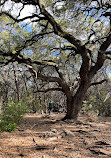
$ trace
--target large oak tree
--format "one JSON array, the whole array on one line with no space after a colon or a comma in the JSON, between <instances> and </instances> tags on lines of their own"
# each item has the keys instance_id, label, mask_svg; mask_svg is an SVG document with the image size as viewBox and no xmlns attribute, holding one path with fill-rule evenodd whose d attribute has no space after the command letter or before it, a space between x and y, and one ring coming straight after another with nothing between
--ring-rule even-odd
<instances>
[{"instance_id":1,"label":"large oak tree","mask_svg":"<svg viewBox=\"0 0 111 158\"><path fill-rule=\"evenodd\" d=\"M26 20L30 20L30 24L34 23L34 28L38 27L25 38L20 38L20 43L18 39L17 41L18 43L12 48L16 51L9 50L1 46L0 51L1 57L4 57L2 62L0 63L5 65L11 62L18 61L18 63L24 63L30 65L29 69L34 74L35 78L41 79L46 82L56 83L58 86L50 88L44 90L40 90L41 92L56 91L62 91L66 95L67 101L67 111L66 115L63 119L72 119L77 120L78 115L80 111L84 97L87 91L90 86L99 84L104 83L105 79L97 82L93 82L93 79L96 73L100 70L107 59L111 59L110 57L111 53L110 49L111 39L111 5L110 1L100 0L94 0L82 1L78 0L73 2L65 1L53 1L27 0L12 0L13 5L18 3L21 4L18 15L14 15L13 10L14 9L6 11L3 6L7 4L7 0L3 0L0 5L1 5L0 17L6 16L12 20L13 25L10 25L10 27L16 25L16 23L24 24L27 28ZM78 80L78 86L74 88L77 89L73 91L70 85L67 81L63 72L60 68L61 64L55 61L43 60L34 60L30 58L25 58L22 52L28 50L38 42L44 38L47 42L51 36L55 38L63 38L63 45L50 49L50 51L56 50L57 52L66 51L68 61L73 55L73 67L75 60L76 56L78 57L80 66L79 65ZM35 7L34 12L29 16L21 18L20 14L26 5L31 5ZM49 74L47 75L42 73L43 67L52 67L54 71L54 75ZM38 69L36 74L35 70L31 67L34 64L41 65ZM14 44L13 42L9 44ZM3 40L0 42L3 43Z\"/></svg>"}]
</instances>

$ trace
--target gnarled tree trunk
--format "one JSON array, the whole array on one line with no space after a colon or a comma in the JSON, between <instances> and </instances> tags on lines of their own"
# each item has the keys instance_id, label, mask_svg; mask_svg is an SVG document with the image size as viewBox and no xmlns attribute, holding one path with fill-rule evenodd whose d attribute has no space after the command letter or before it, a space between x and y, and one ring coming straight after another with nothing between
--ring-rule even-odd
<instances>
[{"instance_id":1,"label":"gnarled tree trunk","mask_svg":"<svg viewBox=\"0 0 111 158\"><path fill-rule=\"evenodd\" d=\"M66 115L62 120L68 119L72 119L76 121L78 117L78 115L81 109L83 100L88 88L89 88L90 84L90 82L84 81L82 82L81 83L75 95L73 96L67 97L67 111Z\"/></svg>"}]
</instances>

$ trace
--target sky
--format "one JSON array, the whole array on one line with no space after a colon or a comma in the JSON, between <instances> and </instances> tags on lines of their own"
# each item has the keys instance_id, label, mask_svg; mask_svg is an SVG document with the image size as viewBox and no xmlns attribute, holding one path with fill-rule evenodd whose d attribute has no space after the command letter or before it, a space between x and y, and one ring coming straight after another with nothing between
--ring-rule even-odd
<instances>
[{"instance_id":1,"label":"sky","mask_svg":"<svg viewBox=\"0 0 111 158\"><path fill-rule=\"evenodd\" d=\"M20 3L17 4L13 2L10 1L12 0L8 0L3 7L4 8L0 7L0 10L7 11L11 9L13 6L13 10L11 11L12 15L18 15L19 12L22 7L22 4ZM25 6L23 10L22 10L19 18L21 19L22 18L30 15L35 11L35 7L31 5L26 5L28 6Z\"/></svg>"},{"instance_id":2,"label":"sky","mask_svg":"<svg viewBox=\"0 0 111 158\"><path fill-rule=\"evenodd\" d=\"M8 0L3 7L0 7L0 11L7 11L11 10L11 14L15 16L17 16L18 15L21 8L22 8L22 4L20 3L16 4L18 3L11 2L11 0ZM26 5L23 10L22 10L20 15L19 18L20 19L25 17L28 16L33 15L31 14L35 12L35 7L31 5ZM29 25L28 25L25 27L29 32L32 31L32 28L30 24L32 24L30 22L30 19L26 19L28 20L25 20L21 23L23 24L30 23Z\"/></svg>"},{"instance_id":3,"label":"sky","mask_svg":"<svg viewBox=\"0 0 111 158\"><path fill-rule=\"evenodd\" d=\"M21 10L22 4L21 3L17 3L19 4L12 2L10 1L12 0L8 0L5 4L3 8L1 9L7 11L13 7L11 6L14 6L13 9L12 13L11 11L12 15L18 15L20 8ZM23 10L22 10L19 18L22 18L28 16L26 15L31 15L35 10L36 8L34 6L30 5L26 5ZM59 10L60 9L63 7L64 3L65 2L58 2L55 4L55 8Z\"/></svg>"}]
</instances>

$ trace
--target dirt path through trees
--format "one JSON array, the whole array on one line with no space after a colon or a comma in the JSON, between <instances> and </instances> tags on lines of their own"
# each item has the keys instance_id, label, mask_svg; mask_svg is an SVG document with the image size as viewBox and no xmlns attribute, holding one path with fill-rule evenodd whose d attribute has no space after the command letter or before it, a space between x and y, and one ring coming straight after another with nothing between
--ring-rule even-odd
<instances>
[{"instance_id":1,"label":"dirt path through trees","mask_svg":"<svg viewBox=\"0 0 111 158\"><path fill-rule=\"evenodd\" d=\"M52 116L44 116L36 114L30 114L32 115L27 115L24 117L24 121L16 130L16 131L10 133L4 132L0 134L0 158L18 158L22 157L27 158L78 158L91 158L89 157L96 158L106 158L111 157L111 118L100 118L95 121L91 119L87 116L81 116L79 117L79 121L75 124L71 121L59 121L59 119L63 117L63 115L53 114L50 115Z\"/></svg>"}]
</instances>

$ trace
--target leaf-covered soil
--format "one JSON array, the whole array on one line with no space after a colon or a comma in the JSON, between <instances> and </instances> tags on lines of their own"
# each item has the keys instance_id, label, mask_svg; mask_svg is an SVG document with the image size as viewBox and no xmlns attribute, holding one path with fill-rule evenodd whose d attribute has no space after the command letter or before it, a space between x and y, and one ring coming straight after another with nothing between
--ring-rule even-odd
<instances>
[{"instance_id":1,"label":"leaf-covered soil","mask_svg":"<svg viewBox=\"0 0 111 158\"><path fill-rule=\"evenodd\" d=\"M24 121L16 130L16 131L10 133L4 132L0 134L0 158L18 158L22 157L27 158L91 158L89 157L96 158L106 158L111 157L111 118L99 118L91 116L84 116L84 115L79 117L79 120L76 124L72 121L60 121L60 119L64 116L61 114L51 114L50 116L35 114L29 114L24 117Z\"/></svg>"}]
</instances>

